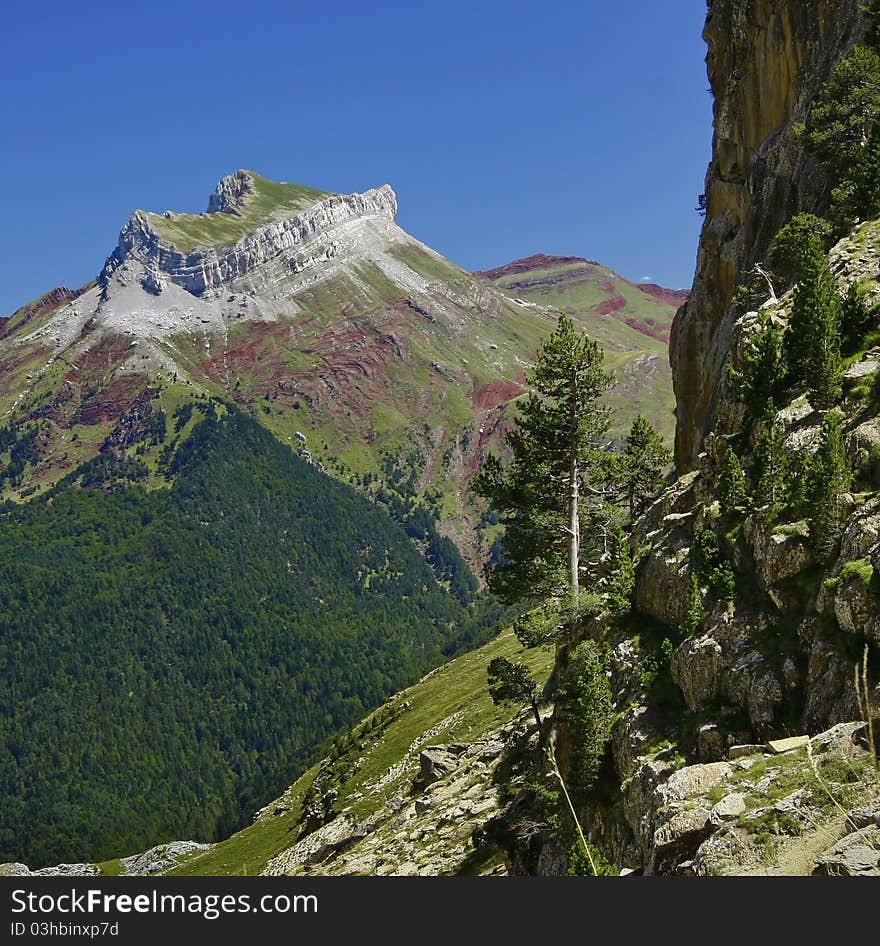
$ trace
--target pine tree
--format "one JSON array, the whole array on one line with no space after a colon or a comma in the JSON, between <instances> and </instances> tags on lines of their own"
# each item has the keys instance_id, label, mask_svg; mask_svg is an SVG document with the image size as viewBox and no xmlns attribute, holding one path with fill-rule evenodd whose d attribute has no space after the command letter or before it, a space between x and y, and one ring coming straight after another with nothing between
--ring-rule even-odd
<instances>
[{"instance_id":1,"label":"pine tree","mask_svg":"<svg viewBox=\"0 0 880 946\"><path fill-rule=\"evenodd\" d=\"M496 705L510 703L531 708L539 734L542 733L542 724L538 704L538 685L526 666L514 663L502 657L496 657L491 660L487 667L488 687L490 696Z\"/></svg>"},{"instance_id":2,"label":"pine tree","mask_svg":"<svg viewBox=\"0 0 880 946\"><path fill-rule=\"evenodd\" d=\"M782 329L768 322L758 330L748 335L741 345L739 356L739 368L730 368L730 379L742 398L751 419L758 418L765 405L775 396L782 380L783 373L782 350Z\"/></svg>"},{"instance_id":3,"label":"pine tree","mask_svg":"<svg viewBox=\"0 0 880 946\"><path fill-rule=\"evenodd\" d=\"M852 470L846 451L840 415L836 413L829 413L823 425L822 438L811 467L806 499L812 546L819 562L827 562L832 557L841 533L844 516L843 495L850 487L852 480Z\"/></svg>"},{"instance_id":4,"label":"pine tree","mask_svg":"<svg viewBox=\"0 0 880 946\"><path fill-rule=\"evenodd\" d=\"M768 517L785 502L787 495L787 456L784 449L785 443L783 429L776 419L775 410L769 405L764 417L764 428L754 451L753 481L754 485L753 500L755 508L767 508Z\"/></svg>"},{"instance_id":5,"label":"pine tree","mask_svg":"<svg viewBox=\"0 0 880 946\"><path fill-rule=\"evenodd\" d=\"M858 282L853 282L850 286L843 300L841 310L841 331L842 343L847 354L853 354L858 351L869 328L876 314L867 306L865 289L863 285Z\"/></svg>"},{"instance_id":6,"label":"pine tree","mask_svg":"<svg viewBox=\"0 0 880 946\"><path fill-rule=\"evenodd\" d=\"M729 444L725 444L725 448L718 480L718 488L722 511L727 513L745 505L746 499L746 488L744 472L737 456Z\"/></svg>"},{"instance_id":7,"label":"pine tree","mask_svg":"<svg viewBox=\"0 0 880 946\"><path fill-rule=\"evenodd\" d=\"M495 456L488 457L473 489L504 514L503 561L489 571L489 587L505 601L555 596L567 599L575 612L578 606L582 553L581 518L604 516L610 497L611 456L604 450L610 415L600 398L613 380L603 367L603 353L596 342L577 332L571 320L562 314L557 327L540 348L536 365L527 380L533 389L525 398L507 440L513 457L505 466ZM589 539L606 543L599 528L586 533Z\"/></svg>"},{"instance_id":8,"label":"pine tree","mask_svg":"<svg viewBox=\"0 0 880 946\"><path fill-rule=\"evenodd\" d=\"M665 448L661 437L646 418L639 414L634 421L628 436L622 460L622 484L626 492L630 515L633 519L643 511L649 498L656 494L663 482L663 471L670 462L671 458L670 452Z\"/></svg>"},{"instance_id":9,"label":"pine tree","mask_svg":"<svg viewBox=\"0 0 880 946\"><path fill-rule=\"evenodd\" d=\"M873 122L880 113L880 58L873 50L863 46L856 46L836 67L829 82L825 84L811 110L807 123L805 141L807 146L816 156L833 183L852 180Z\"/></svg>"},{"instance_id":10,"label":"pine tree","mask_svg":"<svg viewBox=\"0 0 880 946\"><path fill-rule=\"evenodd\" d=\"M841 394L843 366L840 350L841 303L821 242L815 234L808 234L805 241L801 280L795 289L792 311L784 339L790 377L793 382L806 386L811 405L818 410L829 409Z\"/></svg>"},{"instance_id":11,"label":"pine tree","mask_svg":"<svg viewBox=\"0 0 880 946\"><path fill-rule=\"evenodd\" d=\"M832 227L828 221L810 213L802 213L795 216L777 232L767 258L780 289L786 289L800 281L802 274L803 250L808 235L815 234L826 246L831 236Z\"/></svg>"},{"instance_id":12,"label":"pine tree","mask_svg":"<svg viewBox=\"0 0 880 946\"><path fill-rule=\"evenodd\" d=\"M873 124L862 152L854 181L852 215L863 220L873 216L880 210L880 116Z\"/></svg>"},{"instance_id":13,"label":"pine tree","mask_svg":"<svg viewBox=\"0 0 880 946\"><path fill-rule=\"evenodd\" d=\"M829 410L841 397L845 365L841 355L840 324L840 302L834 290L834 296L828 298L828 304L820 306L817 312L810 348L809 371L806 392L810 405L819 410Z\"/></svg>"}]
</instances>

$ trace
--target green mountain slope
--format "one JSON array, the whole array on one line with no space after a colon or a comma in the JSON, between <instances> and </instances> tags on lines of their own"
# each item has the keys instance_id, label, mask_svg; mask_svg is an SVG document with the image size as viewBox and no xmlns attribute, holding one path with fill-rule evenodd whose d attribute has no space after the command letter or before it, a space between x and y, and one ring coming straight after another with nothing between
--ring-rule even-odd
<instances>
[{"instance_id":1,"label":"green mountain slope","mask_svg":"<svg viewBox=\"0 0 880 946\"><path fill-rule=\"evenodd\" d=\"M515 713L511 707L496 707L488 696L486 666L497 655L525 662L539 678L547 675L553 658L548 650L523 651L510 629L479 649L457 657L399 694L338 739L323 765L325 783L332 781L338 794L335 808L349 819L368 820L395 796L408 796L419 769L419 753L427 744L460 742L471 743L509 723ZM208 850L192 855L169 873L186 876L256 875L308 833L303 831L303 806L315 795L311 788L322 765L317 763L256 816L252 824ZM118 861L101 865L104 872L117 873L121 869Z\"/></svg>"},{"instance_id":2,"label":"green mountain slope","mask_svg":"<svg viewBox=\"0 0 880 946\"><path fill-rule=\"evenodd\" d=\"M674 433L674 400L668 354L669 331L676 310L688 297L687 291L668 290L653 284L634 284L597 262L576 257L561 257L539 254L475 275L522 303L529 303L550 313L565 312L605 350L607 364L615 374L616 383L607 400L615 412L611 432L618 441L624 436L635 413L644 414L669 443Z\"/></svg>"},{"instance_id":3,"label":"green mountain slope","mask_svg":"<svg viewBox=\"0 0 880 946\"><path fill-rule=\"evenodd\" d=\"M26 460L1 484L4 496L17 500L39 493L97 453L140 446L139 413L145 403L172 412L182 400L211 395L236 404L287 443L302 445L334 475L367 492L390 487L431 507L442 531L477 568L487 556L495 535L469 485L488 449L496 446L539 342L554 324L556 309L565 308L602 343L617 379L613 436L621 437L639 408L668 434L672 420L664 336L673 309L598 266L588 292L581 277L566 272L565 295L516 286L517 280L476 278L404 232L393 221L397 198L387 185L360 195L328 194L239 171L220 182L206 214L134 214L120 235L119 244L94 285L49 304L24 307L0 332L0 423L33 437ZM607 279L629 300L627 309L609 318L598 313ZM620 319L630 313L657 328L656 337L632 329Z\"/></svg>"},{"instance_id":4,"label":"green mountain slope","mask_svg":"<svg viewBox=\"0 0 880 946\"><path fill-rule=\"evenodd\" d=\"M174 484L149 491L119 481L140 478L146 471L138 460L93 463L50 495L20 507L7 506L0 517L0 600L2 607L0 702L0 800L4 813L0 859L46 863L119 854L180 835L220 838L287 783L322 741L437 663L464 638L477 635L481 605L463 588L458 599L443 586L400 526L370 502L310 466L241 413L201 402L191 435L165 460Z\"/></svg>"}]
</instances>

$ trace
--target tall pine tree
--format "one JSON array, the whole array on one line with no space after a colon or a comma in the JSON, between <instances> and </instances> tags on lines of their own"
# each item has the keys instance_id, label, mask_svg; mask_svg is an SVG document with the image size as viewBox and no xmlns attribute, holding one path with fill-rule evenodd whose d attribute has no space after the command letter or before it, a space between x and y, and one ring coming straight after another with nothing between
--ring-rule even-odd
<instances>
[{"instance_id":1,"label":"tall pine tree","mask_svg":"<svg viewBox=\"0 0 880 946\"><path fill-rule=\"evenodd\" d=\"M787 472L788 462L784 447L785 443L783 430L776 418L776 414L771 402L765 411L763 431L756 445L754 453L753 482L753 500L756 508L764 509L768 518L787 500Z\"/></svg>"},{"instance_id":2,"label":"tall pine tree","mask_svg":"<svg viewBox=\"0 0 880 946\"><path fill-rule=\"evenodd\" d=\"M670 452L665 448L661 437L646 418L639 414L634 421L628 436L622 459L622 484L625 489L630 515L633 519L643 511L649 498L656 494L663 482L663 474L671 459Z\"/></svg>"},{"instance_id":3,"label":"tall pine tree","mask_svg":"<svg viewBox=\"0 0 880 946\"><path fill-rule=\"evenodd\" d=\"M793 382L806 387L811 406L824 411L831 407L841 395L843 366L840 350L841 303L819 236L809 233L805 240L801 279L794 291L794 301L788 327L784 339L790 377Z\"/></svg>"},{"instance_id":4,"label":"tall pine tree","mask_svg":"<svg viewBox=\"0 0 880 946\"><path fill-rule=\"evenodd\" d=\"M823 426L821 441L810 469L806 500L810 526L811 543L818 560L826 563L833 557L841 532L844 519L843 495L850 487L852 480L852 470L846 451L840 415L836 413L831 413L826 416Z\"/></svg>"},{"instance_id":5,"label":"tall pine tree","mask_svg":"<svg viewBox=\"0 0 880 946\"><path fill-rule=\"evenodd\" d=\"M581 519L602 517L609 501L610 456L604 450L610 412L600 402L613 377L603 369L603 353L598 344L576 330L570 318L562 314L556 328L539 349L537 363L527 379L532 389L520 406L520 413L506 439L513 456L506 465L490 455L475 482L474 490L504 514L503 561L489 572L489 587L505 601L555 596L565 598L576 610L579 598L582 552ZM588 534L593 541L602 530L591 530Z\"/></svg>"},{"instance_id":6,"label":"tall pine tree","mask_svg":"<svg viewBox=\"0 0 880 946\"><path fill-rule=\"evenodd\" d=\"M719 474L718 489L722 512L727 513L744 506L746 501L746 489L744 472L737 456L729 444L725 444L723 457Z\"/></svg>"}]
</instances>

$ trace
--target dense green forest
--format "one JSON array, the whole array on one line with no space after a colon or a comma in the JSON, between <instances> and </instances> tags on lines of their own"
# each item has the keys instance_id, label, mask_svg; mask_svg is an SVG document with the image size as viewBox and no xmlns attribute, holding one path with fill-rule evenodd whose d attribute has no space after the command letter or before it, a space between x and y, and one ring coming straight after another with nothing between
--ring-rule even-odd
<instances>
[{"instance_id":1,"label":"dense green forest","mask_svg":"<svg viewBox=\"0 0 880 946\"><path fill-rule=\"evenodd\" d=\"M171 838L217 839L233 831L296 776L321 743L464 645L480 644L491 634L498 607L466 583L449 547L439 548L432 522L410 513L405 526L348 487L304 462L257 424L238 412L218 414L210 404L190 437L165 457L170 486L149 491L134 482L103 482L100 490L80 485L102 481L103 459L26 505L4 507L0 521L0 860L23 860L34 866L130 853Z\"/></svg>"}]
</instances>

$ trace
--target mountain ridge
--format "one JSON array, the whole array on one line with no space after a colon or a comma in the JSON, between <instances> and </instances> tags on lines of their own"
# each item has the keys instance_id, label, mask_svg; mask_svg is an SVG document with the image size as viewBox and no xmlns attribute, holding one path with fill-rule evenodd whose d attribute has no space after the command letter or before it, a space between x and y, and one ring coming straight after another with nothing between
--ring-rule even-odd
<instances>
[{"instance_id":1,"label":"mountain ridge","mask_svg":"<svg viewBox=\"0 0 880 946\"><path fill-rule=\"evenodd\" d=\"M363 483L401 486L434 509L443 529L476 568L489 557L496 533L467 487L485 452L503 429L538 344L556 319L550 298L529 303L488 279L474 277L396 226L397 197L387 184L360 195L336 195L269 181L250 171L238 171L222 179L208 200L210 214L190 215L132 213L96 282L72 293L62 289L22 308L0 331L0 424L40 429L23 472L5 495L17 499L33 486L38 493L101 450L119 450L118 424L128 428L146 399L170 413L182 399L205 396L230 399L287 443L297 444L299 431L327 469L363 490ZM642 407L671 436L671 401L665 344L620 326L623 316L641 324L642 309L657 323L649 332L663 337L673 309L620 282L621 290L631 296L612 322L575 298L574 317L586 330L595 330L617 375L615 436L622 437L635 409ZM201 247L181 250L162 228L178 226L206 236ZM227 223L249 231L228 243ZM601 267L602 278L619 282L613 272ZM128 448L141 445L128 434Z\"/></svg>"}]
</instances>

